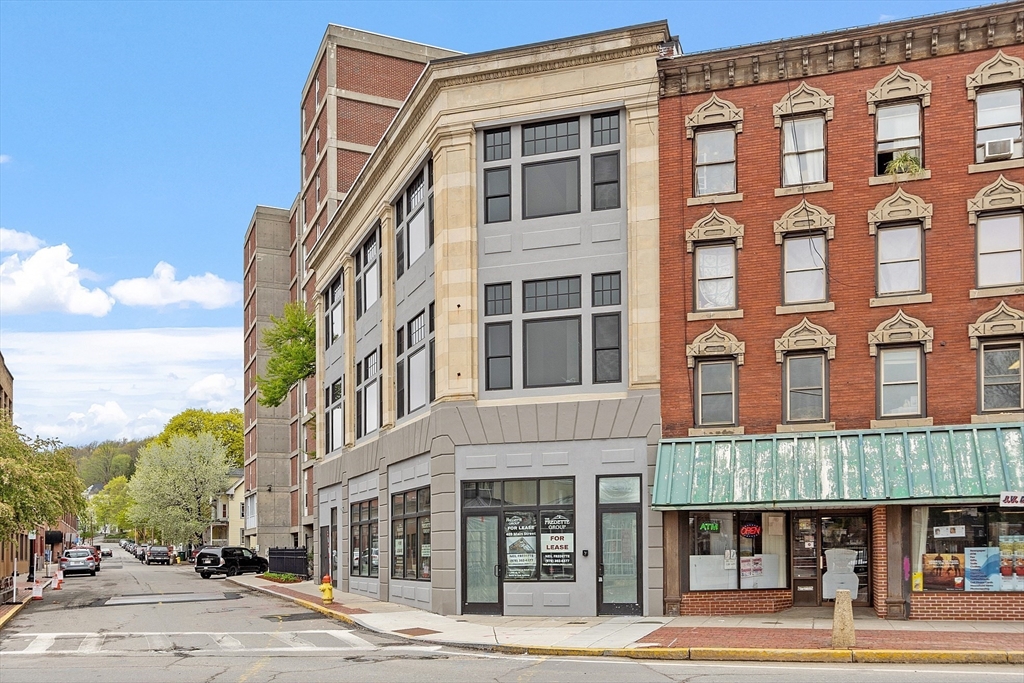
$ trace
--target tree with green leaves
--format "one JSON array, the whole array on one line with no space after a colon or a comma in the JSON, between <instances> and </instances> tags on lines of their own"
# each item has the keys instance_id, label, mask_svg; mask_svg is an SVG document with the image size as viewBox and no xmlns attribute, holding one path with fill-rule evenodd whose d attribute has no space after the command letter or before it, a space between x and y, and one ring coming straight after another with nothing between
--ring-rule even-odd
<instances>
[{"instance_id":1,"label":"tree with green leaves","mask_svg":"<svg viewBox=\"0 0 1024 683\"><path fill-rule=\"evenodd\" d=\"M65 514L78 514L86 507L82 492L84 487L68 449L57 440L32 438L23 435L17 426L0 416L0 542L8 540L17 534L44 524L56 525Z\"/></svg>"},{"instance_id":2,"label":"tree with green leaves","mask_svg":"<svg viewBox=\"0 0 1024 683\"><path fill-rule=\"evenodd\" d=\"M130 483L126 476L117 476L109 481L100 492L93 496L90 502L97 524L101 526L110 525L123 531L131 528L131 522L128 514L132 503L128 488Z\"/></svg>"},{"instance_id":3,"label":"tree with green leaves","mask_svg":"<svg viewBox=\"0 0 1024 683\"><path fill-rule=\"evenodd\" d=\"M242 466L244 457L243 418L241 411L235 409L219 412L215 412L204 409L188 409L171 418L161 433L154 438L154 442L167 446L175 436L198 436L205 433L211 434L226 450L228 462L233 466L238 467Z\"/></svg>"},{"instance_id":4,"label":"tree with green leaves","mask_svg":"<svg viewBox=\"0 0 1024 683\"><path fill-rule=\"evenodd\" d=\"M272 352L267 364L266 376L257 376L256 381L259 391L258 404L267 407L277 407L285 400L290 389L298 382L313 375L316 367L315 334L315 317L306 311L302 302L293 302L285 305L282 318L271 316L272 326L263 331L262 344Z\"/></svg>"},{"instance_id":5,"label":"tree with green leaves","mask_svg":"<svg viewBox=\"0 0 1024 683\"><path fill-rule=\"evenodd\" d=\"M211 517L211 500L226 489L228 481L227 451L223 444L210 433L202 433L196 436L180 435L171 436L167 444L155 440L142 451L135 473L128 485L128 494L133 502L128 517L137 525L153 528L164 540L176 543L201 542L203 531L209 526Z\"/></svg>"}]
</instances>

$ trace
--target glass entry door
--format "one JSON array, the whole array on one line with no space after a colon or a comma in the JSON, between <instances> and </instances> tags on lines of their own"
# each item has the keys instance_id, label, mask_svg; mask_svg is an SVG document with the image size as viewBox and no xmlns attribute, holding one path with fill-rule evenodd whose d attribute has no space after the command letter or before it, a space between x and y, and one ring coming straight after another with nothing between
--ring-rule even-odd
<instances>
[{"instance_id":1,"label":"glass entry door","mask_svg":"<svg viewBox=\"0 0 1024 683\"><path fill-rule=\"evenodd\" d=\"M464 542L463 603L463 613L490 614L501 615L503 608L503 591L502 578L503 568L500 557L499 534L499 517L497 513L475 513L465 515L463 533Z\"/></svg>"},{"instance_id":2,"label":"glass entry door","mask_svg":"<svg viewBox=\"0 0 1024 683\"><path fill-rule=\"evenodd\" d=\"M868 544L870 522L866 514L820 516L821 536L821 558L819 565L823 571L821 581L821 597L823 601L835 600L835 590L840 589L850 590L854 605L868 605L870 588L868 572L869 563Z\"/></svg>"},{"instance_id":3,"label":"glass entry door","mask_svg":"<svg viewBox=\"0 0 1024 683\"><path fill-rule=\"evenodd\" d=\"M815 513L794 513L792 520L792 552L793 606L815 606L820 605L818 546L817 528L819 523Z\"/></svg>"},{"instance_id":4,"label":"glass entry door","mask_svg":"<svg viewBox=\"0 0 1024 683\"><path fill-rule=\"evenodd\" d=\"M598 479L598 558L598 615L642 615L642 590L640 552L641 548L640 530L642 523L640 504L640 477L603 477Z\"/></svg>"}]
</instances>

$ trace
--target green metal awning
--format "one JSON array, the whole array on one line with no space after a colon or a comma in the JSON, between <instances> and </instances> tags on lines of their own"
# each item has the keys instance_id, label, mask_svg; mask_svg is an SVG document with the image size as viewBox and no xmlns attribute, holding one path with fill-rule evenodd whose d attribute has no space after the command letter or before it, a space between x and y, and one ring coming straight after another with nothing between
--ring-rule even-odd
<instances>
[{"instance_id":1,"label":"green metal awning","mask_svg":"<svg viewBox=\"0 0 1024 683\"><path fill-rule=\"evenodd\" d=\"M918 429L711 437L662 440L659 445L652 504L655 509L752 509L860 506L902 502L942 502L967 499L996 502L1001 491L1024 491L1024 437L1021 424L1003 425L975 425Z\"/></svg>"}]
</instances>

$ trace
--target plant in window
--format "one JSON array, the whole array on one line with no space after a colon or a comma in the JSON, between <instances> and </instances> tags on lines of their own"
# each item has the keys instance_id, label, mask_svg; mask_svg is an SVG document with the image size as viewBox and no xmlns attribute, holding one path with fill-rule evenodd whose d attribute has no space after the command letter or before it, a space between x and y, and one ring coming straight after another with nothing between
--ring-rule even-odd
<instances>
[{"instance_id":1,"label":"plant in window","mask_svg":"<svg viewBox=\"0 0 1024 683\"><path fill-rule=\"evenodd\" d=\"M899 175L908 175L912 177L919 175L923 169L919 158L908 151L903 151L895 155L892 160L886 163L885 170L885 174L891 177L893 182L897 184Z\"/></svg>"}]
</instances>

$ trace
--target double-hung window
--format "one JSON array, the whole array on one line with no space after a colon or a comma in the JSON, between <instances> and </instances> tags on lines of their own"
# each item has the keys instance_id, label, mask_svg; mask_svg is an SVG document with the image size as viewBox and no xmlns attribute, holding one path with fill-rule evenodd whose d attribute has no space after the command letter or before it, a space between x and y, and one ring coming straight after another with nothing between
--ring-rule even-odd
<instances>
[{"instance_id":1,"label":"double-hung window","mask_svg":"<svg viewBox=\"0 0 1024 683\"><path fill-rule=\"evenodd\" d=\"M985 342L981 347L979 375L981 379L980 398L982 412L1021 411L1024 407L1022 400L1022 356L1024 352L1024 343L1020 339Z\"/></svg>"},{"instance_id":2,"label":"double-hung window","mask_svg":"<svg viewBox=\"0 0 1024 683\"><path fill-rule=\"evenodd\" d=\"M580 212L580 160L578 156L522 165L523 208L523 219L529 219ZM522 126L522 153L524 157L580 149L579 118L573 118Z\"/></svg>"},{"instance_id":3,"label":"double-hung window","mask_svg":"<svg viewBox=\"0 0 1024 683\"><path fill-rule=\"evenodd\" d=\"M512 283L485 284L485 317L499 317L500 322L490 322L485 325L485 389L490 390L512 389L512 320L501 320L500 316L510 316L512 312Z\"/></svg>"},{"instance_id":4,"label":"double-hung window","mask_svg":"<svg viewBox=\"0 0 1024 683\"><path fill-rule=\"evenodd\" d=\"M783 119L782 126L783 147L782 151L783 171L783 185L787 187L826 182L826 162L825 117L820 115L805 117Z\"/></svg>"},{"instance_id":5,"label":"double-hung window","mask_svg":"<svg viewBox=\"0 0 1024 683\"><path fill-rule=\"evenodd\" d=\"M430 321L433 316L433 303L428 309L421 311L396 331L396 355L398 359L396 366L396 403L397 415L399 419L424 407L433 399L433 336L434 328Z\"/></svg>"},{"instance_id":6,"label":"double-hung window","mask_svg":"<svg viewBox=\"0 0 1024 683\"><path fill-rule=\"evenodd\" d=\"M506 222L511 220L511 168L507 166L484 169L484 223ZM511 129L503 128L484 132L484 162L491 162L511 159Z\"/></svg>"},{"instance_id":7,"label":"double-hung window","mask_svg":"<svg viewBox=\"0 0 1024 683\"><path fill-rule=\"evenodd\" d=\"M696 362L696 409L695 422L700 427L733 426L737 424L737 388L736 361L732 358L718 359L710 358Z\"/></svg>"},{"instance_id":8,"label":"double-hung window","mask_svg":"<svg viewBox=\"0 0 1024 683\"><path fill-rule=\"evenodd\" d=\"M786 423L813 422L822 422L828 419L828 391L826 369L826 356L822 352L812 354L788 354L785 359L784 368L784 410Z\"/></svg>"},{"instance_id":9,"label":"double-hung window","mask_svg":"<svg viewBox=\"0 0 1024 683\"><path fill-rule=\"evenodd\" d=\"M344 376L331 384L325 391L325 403L326 407L325 424L325 445L328 453L332 452L342 447L345 439L344 428Z\"/></svg>"},{"instance_id":10,"label":"double-hung window","mask_svg":"<svg viewBox=\"0 0 1024 683\"><path fill-rule=\"evenodd\" d=\"M618 151L611 153L592 155L592 210L596 211L616 208L620 208L619 155Z\"/></svg>"},{"instance_id":11,"label":"double-hung window","mask_svg":"<svg viewBox=\"0 0 1024 683\"><path fill-rule=\"evenodd\" d=\"M529 388L574 385L582 382L581 321L579 316L552 318L526 318L523 323L524 385ZM523 313L577 309L581 307L580 276L524 282Z\"/></svg>"},{"instance_id":12,"label":"double-hung window","mask_svg":"<svg viewBox=\"0 0 1024 683\"><path fill-rule=\"evenodd\" d=\"M378 229L374 228L370 235L363 243L357 251L355 256L356 286L356 315L357 319L371 307L379 299L381 286L379 262L379 236Z\"/></svg>"},{"instance_id":13,"label":"double-hung window","mask_svg":"<svg viewBox=\"0 0 1024 683\"><path fill-rule=\"evenodd\" d=\"M976 97L976 163L980 163L1020 158L1024 155L1022 144L1022 94L1024 87L1009 88L980 91Z\"/></svg>"},{"instance_id":14,"label":"double-hung window","mask_svg":"<svg viewBox=\"0 0 1024 683\"><path fill-rule=\"evenodd\" d=\"M380 349L376 349L362 360L356 364L356 380L357 384L356 401L356 438L360 438L377 430L380 425L381 402L380 381L380 361L381 353Z\"/></svg>"},{"instance_id":15,"label":"double-hung window","mask_svg":"<svg viewBox=\"0 0 1024 683\"><path fill-rule=\"evenodd\" d=\"M785 304L795 304L815 302L823 302L827 300L826 254L826 242L824 234L803 236L789 236L785 238L783 248L784 277L783 282L783 298Z\"/></svg>"},{"instance_id":16,"label":"double-hung window","mask_svg":"<svg viewBox=\"0 0 1024 683\"><path fill-rule=\"evenodd\" d=\"M694 135L694 196L702 196L733 193L737 190L736 169L736 130L731 126L726 128L699 130Z\"/></svg>"},{"instance_id":17,"label":"double-hung window","mask_svg":"<svg viewBox=\"0 0 1024 683\"><path fill-rule=\"evenodd\" d=\"M904 295L921 293L924 289L922 235L922 228L920 223L884 226L877 229L877 284L876 289L879 297Z\"/></svg>"},{"instance_id":18,"label":"double-hung window","mask_svg":"<svg viewBox=\"0 0 1024 683\"><path fill-rule=\"evenodd\" d=\"M923 349L919 346L882 348L879 352L880 380L879 417L884 418L919 417L924 415L924 368Z\"/></svg>"},{"instance_id":19,"label":"double-hung window","mask_svg":"<svg viewBox=\"0 0 1024 683\"><path fill-rule=\"evenodd\" d=\"M396 233L396 279L401 278L405 271L418 261L433 243L433 197L430 179L430 165L428 162L410 182L405 191L395 203Z\"/></svg>"},{"instance_id":20,"label":"double-hung window","mask_svg":"<svg viewBox=\"0 0 1024 683\"><path fill-rule=\"evenodd\" d=\"M897 103L878 107L876 111L876 176L885 176L888 163L901 154L905 153L917 159L922 168L924 164L922 155L921 134L921 101Z\"/></svg>"},{"instance_id":21,"label":"double-hung window","mask_svg":"<svg viewBox=\"0 0 1024 683\"><path fill-rule=\"evenodd\" d=\"M697 311L704 311L734 309L737 305L736 266L736 251L734 243L697 245L694 256L695 294L695 307Z\"/></svg>"},{"instance_id":22,"label":"double-hung window","mask_svg":"<svg viewBox=\"0 0 1024 683\"><path fill-rule=\"evenodd\" d=\"M1024 283L1024 212L1016 212L983 215L979 217L977 227L977 280L979 288L998 286L1012 286Z\"/></svg>"},{"instance_id":23,"label":"double-hung window","mask_svg":"<svg viewBox=\"0 0 1024 683\"><path fill-rule=\"evenodd\" d=\"M609 312L594 313L593 318L593 380L594 384L621 382L622 375L621 312ZM621 302L621 276L619 272L592 275L592 307L618 307Z\"/></svg>"},{"instance_id":24,"label":"double-hung window","mask_svg":"<svg viewBox=\"0 0 1024 683\"><path fill-rule=\"evenodd\" d=\"M325 345L328 349L340 337L344 330L344 316L343 277L339 274L324 293L324 326Z\"/></svg>"}]
</instances>

